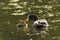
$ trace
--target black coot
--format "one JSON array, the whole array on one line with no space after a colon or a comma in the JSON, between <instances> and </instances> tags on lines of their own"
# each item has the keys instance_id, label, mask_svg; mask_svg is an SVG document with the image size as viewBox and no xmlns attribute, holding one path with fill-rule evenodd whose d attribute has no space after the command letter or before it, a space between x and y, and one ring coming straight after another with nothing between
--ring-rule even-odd
<instances>
[{"instance_id":1,"label":"black coot","mask_svg":"<svg viewBox=\"0 0 60 40\"><path fill-rule=\"evenodd\" d=\"M30 20L34 21L38 20L38 18L35 14L32 14L28 15L28 20Z\"/></svg>"}]
</instances>

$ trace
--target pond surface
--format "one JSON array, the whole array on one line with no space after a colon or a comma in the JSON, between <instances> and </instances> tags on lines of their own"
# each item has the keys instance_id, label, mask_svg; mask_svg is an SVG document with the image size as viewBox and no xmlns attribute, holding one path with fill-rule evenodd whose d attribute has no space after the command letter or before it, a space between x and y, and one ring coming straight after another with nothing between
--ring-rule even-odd
<instances>
[{"instance_id":1,"label":"pond surface","mask_svg":"<svg viewBox=\"0 0 60 40\"><path fill-rule=\"evenodd\" d=\"M33 40L60 40L60 0L28 0L30 1L26 0L1 0L0 3L0 40L29 40L30 37L26 35L27 34L22 31L17 31L17 29L16 25L21 22L18 20L24 20L28 17L26 16L30 14L35 14L40 18L45 18L48 22L50 26L49 25L49 30L48 35L45 39L40 37L41 36L34 36L36 35L32 36ZM32 23L28 24L31 25L32 25Z\"/></svg>"}]
</instances>

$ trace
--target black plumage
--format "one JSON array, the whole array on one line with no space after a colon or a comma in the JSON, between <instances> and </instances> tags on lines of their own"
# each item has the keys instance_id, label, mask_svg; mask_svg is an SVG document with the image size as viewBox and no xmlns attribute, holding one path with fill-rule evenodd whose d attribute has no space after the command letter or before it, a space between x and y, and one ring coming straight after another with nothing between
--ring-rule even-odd
<instances>
[{"instance_id":1,"label":"black plumage","mask_svg":"<svg viewBox=\"0 0 60 40\"><path fill-rule=\"evenodd\" d=\"M44 30L42 29L46 26L38 24L34 24L33 27L34 28L37 30Z\"/></svg>"},{"instance_id":2,"label":"black plumage","mask_svg":"<svg viewBox=\"0 0 60 40\"><path fill-rule=\"evenodd\" d=\"M29 16L28 14L28 19L31 20L35 21L39 19L38 18L36 15L32 14L30 14Z\"/></svg>"}]
</instances>

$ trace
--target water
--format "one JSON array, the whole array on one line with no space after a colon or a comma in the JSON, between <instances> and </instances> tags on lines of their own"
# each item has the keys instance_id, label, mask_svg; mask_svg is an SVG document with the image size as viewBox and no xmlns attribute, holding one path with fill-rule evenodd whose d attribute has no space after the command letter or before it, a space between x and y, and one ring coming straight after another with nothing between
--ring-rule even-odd
<instances>
[{"instance_id":1,"label":"water","mask_svg":"<svg viewBox=\"0 0 60 40\"><path fill-rule=\"evenodd\" d=\"M20 23L19 19L20 20L24 20L28 17L26 16L30 14L35 14L39 16L39 18L43 18L47 19L48 22L50 26L49 27L48 37L47 35L46 38L41 38L40 35L38 37L37 35L31 36L33 39L34 40L60 40L60 26L59 28L60 24L60 0L28 0L30 1L26 0L0 0L0 40L29 40L29 35L28 37L24 31L20 32L22 31L17 31L16 24ZM31 26L31 23L30 24Z\"/></svg>"}]
</instances>

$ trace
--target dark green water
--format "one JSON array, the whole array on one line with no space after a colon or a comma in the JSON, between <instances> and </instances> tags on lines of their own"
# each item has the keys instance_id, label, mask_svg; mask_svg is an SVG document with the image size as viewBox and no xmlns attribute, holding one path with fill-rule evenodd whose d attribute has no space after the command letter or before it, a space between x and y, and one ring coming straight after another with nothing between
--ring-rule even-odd
<instances>
[{"instance_id":1,"label":"dark green water","mask_svg":"<svg viewBox=\"0 0 60 40\"><path fill-rule=\"evenodd\" d=\"M50 26L49 25L49 29L48 36L44 39L39 36L32 36L33 40L60 40L60 0L14 0L16 1L12 0L0 0L0 40L29 40L29 37L25 34L27 33L22 32L18 32L16 27L16 23L17 24L21 22L18 20L23 20L27 18L27 15L31 14L35 14L39 16L39 18L43 18L47 19L48 22ZM34 13L29 13L32 12Z\"/></svg>"}]
</instances>

